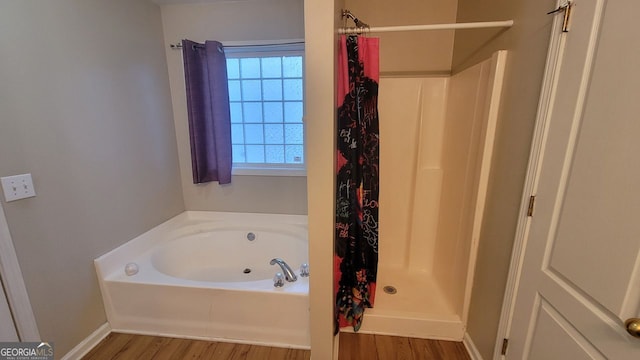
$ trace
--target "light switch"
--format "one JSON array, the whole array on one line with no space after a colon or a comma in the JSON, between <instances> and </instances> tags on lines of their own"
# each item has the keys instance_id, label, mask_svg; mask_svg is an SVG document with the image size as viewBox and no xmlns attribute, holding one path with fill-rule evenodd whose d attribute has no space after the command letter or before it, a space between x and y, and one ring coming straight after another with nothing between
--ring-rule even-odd
<instances>
[{"instance_id":1,"label":"light switch","mask_svg":"<svg viewBox=\"0 0 640 360\"><path fill-rule=\"evenodd\" d=\"M19 175L4 177L0 178L6 202L8 202L31 197L35 197L36 195L32 179L31 174L23 174Z\"/></svg>"}]
</instances>

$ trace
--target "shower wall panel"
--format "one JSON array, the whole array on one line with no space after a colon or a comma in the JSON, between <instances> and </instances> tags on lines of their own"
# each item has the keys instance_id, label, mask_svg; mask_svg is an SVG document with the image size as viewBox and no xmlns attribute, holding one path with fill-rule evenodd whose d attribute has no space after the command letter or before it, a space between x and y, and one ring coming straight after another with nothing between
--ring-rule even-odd
<instances>
[{"instance_id":1,"label":"shower wall panel","mask_svg":"<svg viewBox=\"0 0 640 360\"><path fill-rule=\"evenodd\" d=\"M380 253L379 268L407 268L425 271L430 270L435 243L442 173L440 166L444 114L445 110L448 79L444 77L438 78L401 78L383 77L380 81L379 103L381 144L380 149L380 204L379 245Z\"/></svg>"},{"instance_id":2,"label":"shower wall panel","mask_svg":"<svg viewBox=\"0 0 640 360\"><path fill-rule=\"evenodd\" d=\"M505 62L506 52L497 52L493 57L451 77L447 108L442 157L443 181L440 212L435 250L433 275L452 305L465 321L468 300L471 290L470 285L474 269L479 233L483 216L487 182L492 154L496 120Z\"/></svg>"}]
</instances>

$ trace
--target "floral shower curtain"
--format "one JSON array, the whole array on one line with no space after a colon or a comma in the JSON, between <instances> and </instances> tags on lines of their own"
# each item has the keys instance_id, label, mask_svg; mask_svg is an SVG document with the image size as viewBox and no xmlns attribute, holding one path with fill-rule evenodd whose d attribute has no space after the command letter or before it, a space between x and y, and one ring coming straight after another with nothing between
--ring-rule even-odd
<instances>
[{"instance_id":1,"label":"floral shower curtain","mask_svg":"<svg viewBox=\"0 0 640 360\"><path fill-rule=\"evenodd\" d=\"M373 307L375 294L378 256L378 208L379 186L379 130L377 104L379 73L379 39L355 36L341 36L338 57L338 112L337 145L336 224L334 264L336 300L336 333L340 327L352 326L357 332L361 325L365 307Z\"/></svg>"}]
</instances>

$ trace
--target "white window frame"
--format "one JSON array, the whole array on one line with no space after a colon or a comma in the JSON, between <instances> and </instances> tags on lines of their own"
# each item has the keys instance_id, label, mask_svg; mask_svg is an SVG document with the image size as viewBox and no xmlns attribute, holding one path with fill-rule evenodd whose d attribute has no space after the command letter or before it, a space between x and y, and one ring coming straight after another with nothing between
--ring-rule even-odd
<instances>
[{"instance_id":1,"label":"white window frame","mask_svg":"<svg viewBox=\"0 0 640 360\"><path fill-rule=\"evenodd\" d=\"M304 61L305 53L304 40L298 39L291 40L260 42L241 42L233 43L225 42L225 55L227 59L233 58L256 57L279 56L302 56ZM246 163L232 163L232 175L249 176L306 176L306 161L307 157L306 150L306 127L304 114L302 119L303 129L303 137L304 159L303 164L294 164ZM305 113L306 105L306 101L303 88L303 114ZM303 69L302 75L303 85L305 81L304 68Z\"/></svg>"}]
</instances>

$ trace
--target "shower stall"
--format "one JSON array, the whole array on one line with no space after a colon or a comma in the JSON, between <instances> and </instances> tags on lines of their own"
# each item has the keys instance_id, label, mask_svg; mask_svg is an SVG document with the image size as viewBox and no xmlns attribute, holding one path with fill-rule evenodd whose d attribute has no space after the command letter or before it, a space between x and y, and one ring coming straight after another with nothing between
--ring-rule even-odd
<instances>
[{"instance_id":1,"label":"shower stall","mask_svg":"<svg viewBox=\"0 0 640 360\"><path fill-rule=\"evenodd\" d=\"M381 76L379 92L380 137L380 192L378 277L374 308L366 310L361 332L428 338L461 340L464 334L487 188L506 53L502 50L486 60L452 76L422 77L404 77Z\"/></svg>"}]
</instances>

